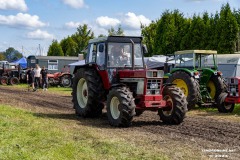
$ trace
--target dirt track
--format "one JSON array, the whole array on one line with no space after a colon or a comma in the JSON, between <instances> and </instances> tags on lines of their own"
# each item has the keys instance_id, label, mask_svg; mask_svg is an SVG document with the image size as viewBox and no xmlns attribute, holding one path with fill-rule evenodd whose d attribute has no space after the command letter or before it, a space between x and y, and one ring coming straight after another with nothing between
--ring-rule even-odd
<instances>
[{"instance_id":1,"label":"dirt track","mask_svg":"<svg viewBox=\"0 0 240 160\"><path fill-rule=\"evenodd\" d=\"M240 159L240 124L235 122L219 120L210 118L207 116L193 115L195 116L187 116L184 121L181 125L171 125L173 126L164 125L159 119L155 112L144 112L143 115L134 118L133 125L129 128L119 129L120 132L127 132L131 135L131 131L135 131L132 134L136 133L136 131L141 133L154 135L151 143L161 143L155 140L154 136L168 136L171 140L180 142L185 143L197 148L206 154L223 154L229 156L229 159ZM96 120L90 120L90 121L80 118L76 117L72 108L71 96L56 95L52 93L48 93L40 91L36 92L28 92L22 89L13 89L9 87L0 86L0 104L8 104L19 107L27 109L42 115L43 116L52 116L68 119L68 115L70 120L78 120L87 125L96 126L94 127L110 128L107 121L106 115L103 115L100 119ZM223 150L220 152L214 151L210 152L209 150L218 150Z\"/></svg>"}]
</instances>

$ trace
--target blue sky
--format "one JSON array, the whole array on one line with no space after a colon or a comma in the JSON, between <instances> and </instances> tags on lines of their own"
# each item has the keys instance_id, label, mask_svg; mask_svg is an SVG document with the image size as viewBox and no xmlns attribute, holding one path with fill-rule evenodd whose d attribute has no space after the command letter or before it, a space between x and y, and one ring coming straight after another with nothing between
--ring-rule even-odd
<instances>
[{"instance_id":1,"label":"blue sky","mask_svg":"<svg viewBox=\"0 0 240 160\"><path fill-rule=\"evenodd\" d=\"M186 16L190 17L195 13L202 13L206 11L209 13L215 13L216 11L220 11L222 4L229 3L232 8L240 8L240 0L0 0L0 51L4 51L9 47L13 47L21 52L23 51L24 56L32 55L40 55L39 48L40 45L42 55L46 55L47 50L53 39L57 39L58 41L76 32L77 25L87 24L92 29L96 36L103 34L107 35L107 31L112 25L115 29L120 24L124 30L125 35L140 36L140 22L148 25L153 20L157 20L165 10L169 9L170 10L179 9Z\"/></svg>"}]
</instances>

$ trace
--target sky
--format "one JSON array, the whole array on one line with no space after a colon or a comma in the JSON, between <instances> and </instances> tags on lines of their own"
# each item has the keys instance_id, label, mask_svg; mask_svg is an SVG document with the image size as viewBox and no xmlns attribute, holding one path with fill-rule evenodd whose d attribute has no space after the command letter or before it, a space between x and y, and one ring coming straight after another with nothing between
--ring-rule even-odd
<instances>
[{"instance_id":1,"label":"sky","mask_svg":"<svg viewBox=\"0 0 240 160\"><path fill-rule=\"evenodd\" d=\"M73 34L77 31L76 28L80 25L87 24L89 28L93 31L96 37L101 34L107 35L108 34L107 30L114 26L115 30L120 24L124 32L124 34L128 36L141 36L140 24L149 25L153 21L159 19L164 11L177 9L184 14L185 17L190 17L195 13L200 14L206 11L213 14L220 10L222 5L228 2L232 8L239 9L240 7L240 0L0 0L0 51L5 51L7 48L12 47L21 52L24 56L35 55L46 55L50 44L51 44L53 39L60 41L64 38Z\"/></svg>"}]
</instances>

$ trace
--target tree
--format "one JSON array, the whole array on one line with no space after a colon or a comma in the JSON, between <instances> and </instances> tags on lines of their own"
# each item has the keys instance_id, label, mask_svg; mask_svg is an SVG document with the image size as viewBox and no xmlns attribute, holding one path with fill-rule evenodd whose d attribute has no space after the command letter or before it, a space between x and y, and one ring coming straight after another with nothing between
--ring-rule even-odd
<instances>
[{"instance_id":1,"label":"tree","mask_svg":"<svg viewBox=\"0 0 240 160\"><path fill-rule=\"evenodd\" d=\"M66 41L66 51L65 55L68 56L78 56L77 50L78 44L70 37L68 37Z\"/></svg>"},{"instance_id":2,"label":"tree","mask_svg":"<svg viewBox=\"0 0 240 160\"><path fill-rule=\"evenodd\" d=\"M238 26L237 21L232 12L228 3L227 4L222 6L220 13L220 16L218 26L218 31L220 34L217 53L224 54L230 53L230 54L234 53L235 49L235 44L237 40Z\"/></svg>"},{"instance_id":3,"label":"tree","mask_svg":"<svg viewBox=\"0 0 240 160\"><path fill-rule=\"evenodd\" d=\"M112 26L108 31L108 35L111 36L124 36L124 31L121 27L121 25L119 25L117 30L115 30Z\"/></svg>"},{"instance_id":4,"label":"tree","mask_svg":"<svg viewBox=\"0 0 240 160\"><path fill-rule=\"evenodd\" d=\"M5 57L3 53L0 53L0 60L5 60Z\"/></svg>"},{"instance_id":5,"label":"tree","mask_svg":"<svg viewBox=\"0 0 240 160\"><path fill-rule=\"evenodd\" d=\"M148 51L148 56L152 56L154 53L154 49L155 51L154 46L155 42L154 42L156 35L156 29L157 23L155 22L150 22L152 23L148 26L141 25L141 34L143 37L143 43L146 44Z\"/></svg>"},{"instance_id":6,"label":"tree","mask_svg":"<svg viewBox=\"0 0 240 160\"><path fill-rule=\"evenodd\" d=\"M176 49L176 43L175 39L176 35L176 30L174 18L172 12L169 12L167 9L162 15L161 19L158 21L156 29L156 36L154 41L155 43L155 50L156 54L165 54L163 55L169 54L173 54Z\"/></svg>"},{"instance_id":7,"label":"tree","mask_svg":"<svg viewBox=\"0 0 240 160\"><path fill-rule=\"evenodd\" d=\"M240 9L236 10L235 8L233 12L235 18L236 18L238 25L238 31L236 45L236 50L237 52L240 51L240 31L239 33L240 25Z\"/></svg>"},{"instance_id":8,"label":"tree","mask_svg":"<svg viewBox=\"0 0 240 160\"><path fill-rule=\"evenodd\" d=\"M53 40L51 45L50 46L48 50L48 54L46 55L51 56L64 56L63 50L62 49L60 45L57 40Z\"/></svg>"},{"instance_id":9,"label":"tree","mask_svg":"<svg viewBox=\"0 0 240 160\"><path fill-rule=\"evenodd\" d=\"M9 47L3 54L6 60L10 62L17 61L15 60L19 59L23 57L22 53L20 53L17 49L16 51L13 47Z\"/></svg>"},{"instance_id":10,"label":"tree","mask_svg":"<svg viewBox=\"0 0 240 160\"><path fill-rule=\"evenodd\" d=\"M79 25L78 29L77 27L77 32L70 37L77 43L77 47L76 52L77 54L82 52L87 46L90 39L94 38L94 33L90 30L92 29L88 29L88 25L86 24L82 25L84 26Z\"/></svg>"}]
</instances>

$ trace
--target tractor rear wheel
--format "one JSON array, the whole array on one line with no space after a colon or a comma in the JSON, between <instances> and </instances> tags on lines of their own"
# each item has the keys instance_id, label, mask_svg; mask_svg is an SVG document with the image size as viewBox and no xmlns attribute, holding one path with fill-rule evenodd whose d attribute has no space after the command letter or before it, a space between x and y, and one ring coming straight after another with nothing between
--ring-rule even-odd
<instances>
[{"instance_id":1,"label":"tractor rear wheel","mask_svg":"<svg viewBox=\"0 0 240 160\"><path fill-rule=\"evenodd\" d=\"M207 88L212 100L217 101L218 98L220 94L227 91L226 83L224 83L224 79L223 81L222 77L214 75L212 75L212 76L207 84Z\"/></svg>"},{"instance_id":2,"label":"tractor rear wheel","mask_svg":"<svg viewBox=\"0 0 240 160\"><path fill-rule=\"evenodd\" d=\"M217 107L219 112L222 113L231 113L234 109L235 104L234 103L230 103L224 102L228 94L229 93L224 92L220 94L217 99Z\"/></svg>"},{"instance_id":3,"label":"tractor rear wheel","mask_svg":"<svg viewBox=\"0 0 240 160\"><path fill-rule=\"evenodd\" d=\"M84 117L97 117L101 115L102 114L102 110L104 106L101 102L104 95L104 89L100 78L95 70L93 69L85 68L87 69L81 68L75 73L75 76L73 82L73 90L72 94L74 106L77 115Z\"/></svg>"},{"instance_id":4,"label":"tractor rear wheel","mask_svg":"<svg viewBox=\"0 0 240 160\"><path fill-rule=\"evenodd\" d=\"M185 72L180 71L176 71L171 75L167 81L167 83L171 83L174 84L182 90L184 94L187 98L188 106L188 110L192 109L196 104L199 98L200 94L200 90L199 85L196 79L195 79L191 76Z\"/></svg>"},{"instance_id":5,"label":"tractor rear wheel","mask_svg":"<svg viewBox=\"0 0 240 160\"><path fill-rule=\"evenodd\" d=\"M11 85L15 85L19 84L19 79L16 77L11 77L9 80L9 84Z\"/></svg>"},{"instance_id":6,"label":"tractor rear wheel","mask_svg":"<svg viewBox=\"0 0 240 160\"><path fill-rule=\"evenodd\" d=\"M132 93L129 88L125 87L119 87L115 88L112 88L109 93L107 97L107 114L110 125L117 127L129 127L131 124L131 122L135 113L135 107L134 99Z\"/></svg>"},{"instance_id":7,"label":"tractor rear wheel","mask_svg":"<svg viewBox=\"0 0 240 160\"><path fill-rule=\"evenodd\" d=\"M71 76L69 75L64 75L61 79L61 85L64 87L71 87L72 83Z\"/></svg>"},{"instance_id":8,"label":"tractor rear wheel","mask_svg":"<svg viewBox=\"0 0 240 160\"><path fill-rule=\"evenodd\" d=\"M2 85L7 85L8 83L8 77L4 76L3 75L0 79L1 86Z\"/></svg>"},{"instance_id":9,"label":"tractor rear wheel","mask_svg":"<svg viewBox=\"0 0 240 160\"><path fill-rule=\"evenodd\" d=\"M186 98L183 93L182 90L177 87L173 86L166 86L163 91L163 96L167 106L158 110L158 115L159 113L160 118L164 123L169 124L179 124L184 121L183 120L187 111L187 103Z\"/></svg>"}]
</instances>

